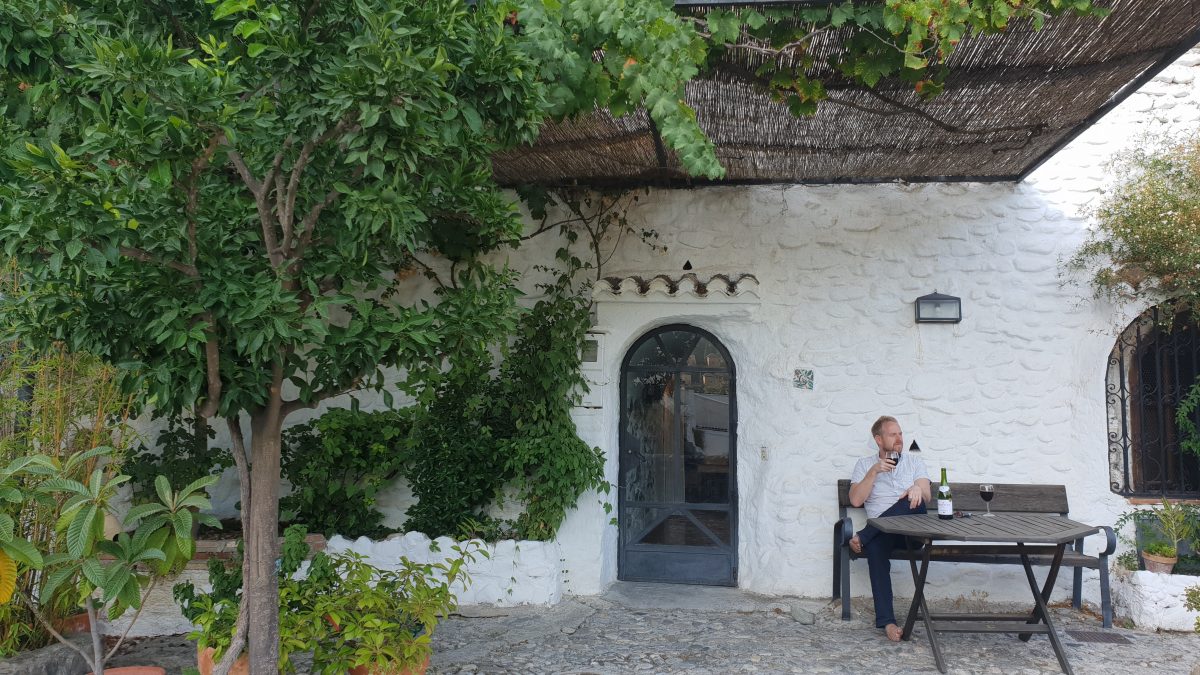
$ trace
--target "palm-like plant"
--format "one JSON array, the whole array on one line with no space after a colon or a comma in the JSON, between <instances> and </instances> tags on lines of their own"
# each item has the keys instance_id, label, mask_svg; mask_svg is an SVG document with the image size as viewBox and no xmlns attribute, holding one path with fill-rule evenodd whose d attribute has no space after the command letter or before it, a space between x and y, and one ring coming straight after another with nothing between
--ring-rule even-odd
<instances>
[{"instance_id":1,"label":"palm-like plant","mask_svg":"<svg viewBox=\"0 0 1200 675\"><path fill-rule=\"evenodd\" d=\"M165 575L179 571L195 554L193 524L198 523L217 528L221 527L220 521L210 514L198 512L209 507L209 501L204 490L218 481L218 476L212 475L199 478L177 492L172 491L168 479L160 474L154 481L155 490L160 501L137 505L125 514L125 525L138 525L138 531L150 532L147 544L164 552L164 558L156 564L156 574Z\"/></svg>"},{"instance_id":2,"label":"palm-like plant","mask_svg":"<svg viewBox=\"0 0 1200 675\"><path fill-rule=\"evenodd\" d=\"M190 529L197 512L210 506L202 490L216 481L216 476L198 480L178 492L172 491L166 479L160 476L155 482L160 502L137 506L127 514L122 530L141 522L131 535L122 531L111 541L104 537L105 515L116 515L113 503L119 489L130 477L111 473L101 461L84 482L71 478L85 462L110 458L115 451L109 447L97 447L62 460L41 455L19 458L0 472L0 501L32 499L62 505L56 528L66 548L56 551L40 551L30 542L15 536L12 517L0 517L0 521L0 602L9 602L14 597L27 605L40 623L58 640L81 654L94 672L102 675L104 664L121 645L129 630L105 653L98 631L98 610L105 609L109 619L116 619L132 608L135 622L147 594L154 588L160 576L181 566L193 555L195 546ZM91 654L67 640L54 628L39 604L65 592L84 606L93 629ZM12 589L21 564L44 572L45 580L36 598ZM42 477L33 489L23 489L22 477ZM205 523L212 517L199 516Z\"/></svg>"}]
</instances>

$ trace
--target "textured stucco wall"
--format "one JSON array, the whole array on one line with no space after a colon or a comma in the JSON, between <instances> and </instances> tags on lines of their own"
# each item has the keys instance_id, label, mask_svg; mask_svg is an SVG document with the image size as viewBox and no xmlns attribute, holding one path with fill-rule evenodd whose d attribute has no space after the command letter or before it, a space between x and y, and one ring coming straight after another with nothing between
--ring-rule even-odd
<instances>
[{"instance_id":1,"label":"textured stucco wall","mask_svg":"<svg viewBox=\"0 0 1200 675\"><path fill-rule=\"evenodd\" d=\"M629 215L633 225L658 230L665 252L626 240L604 270L607 276L681 274L686 261L697 275L752 273L761 281L753 296L704 298L598 293L601 362L592 375L596 385L580 418L584 437L606 449L609 479L616 481L619 367L623 355L637 337L663 323L688 323L714 333L731 352L738 374L739 586L763 593L825 596L830 584L830 531L836 515L836 479L847 477L855 459L870 452L868 427L879 413L899 416L908 437L918 439L931 472L945 466L954 481L1066 483L1074 517L1110 525L1128 504L1108 489L1104 365L1116 335L1140 309L1094 301L1086 285L1073 285L1061 266L1087 237L1086 211L1109 176L1105 161L1149 132L1193 127L1200 118L1199 57L1193 51L1021 184L954 184L754 187L652 192ZM599 571L600 587L615 579L616 536L600 509L586 499L564 529L564 554L570 567ZM936 598L978 595L1021 601L1028 593L1018 569L945 564L931 569L930 593ZM963 297L964 321L956 325L915 325L912 299L935 290ZM792 387L792 372L811 368L816 386L810 391ZM864 563L854 565L854 595L869 593ZM1085 598L1098 600L1097 574L1085 570ZM912 585L897 573L899 590Z\"/></svg>"},{"instance_id":2,"label":"textured stucco wall","mask_svg":"<svg viewBox=\"0 0 1200 675\"><path fill-rule=\"evenodd\" d=\"M1168 575L1145 571L1117 571L1112 580L1114 608L1117 617L1131 619L1137 627L1147 630L1194 631L1200 612L1187 609L1184 603L1186 589L1199 583L1196 577L1177 575Z\"/></svg>"},{"instance_id":3,"label":"textured stucco wall","mask_svg":"<svg viewBox=\"0 0 1200 675\"><path fill-rule=\"evenodd\" d=\"M836 483L869 448L869 425L879 413L898 416L909 439L918 439L931 472L946 466L953 481L1066 483L1073 516L1088 522L1111 524L1128 504L1108 489L1104 365L1116 335L1140 309L1094 301L1085 285L1071 285L1061 266L1087 237L1086 209L1108 177L1107 159L1148 132L1195 127L1200 118L1200 54L1192 51L1020 184L899 184L860 186L781 186L650 192L628 213L632 226L656 229L666 250L654 250L627 236L604 269L605 275L680 275L685 261L702 280L715 273L753 273L760 283L752 295L708 298L598 294L600 360L588 373L595 386L576 416L582 438L606 451L608 480L616 482L619 367L626 350L644 331L668 323L688 323L714 333L730 351L736 367L738 394L739 586L762 593L822 596L830 591L830 531L836 515ZM616 578L616 532L603 508L605 497L589 493L566 520L557 543L559 593L597 593ZM1016 568L940 564L930 570L930 597L980 596L1023 601L1028 593ZM935 290L963 297L964 320L958 325L915 325L912 299ZM532 283L540 276L532 267L549 259L559 242L543 235L506 260ZM399 524L411 497L401 484L381 498L391 524ZM816 385L810 391L792 387L792 372L811 368ZM868 593L865 563L854 564L854 595ZM1097 574L1085 570L1085 599L1098 600ZM219 499L227 512L236 498L236 488L227 480ZM898 594L912 588L906 574L895 574Z\"/></svg>"}]
</instances>

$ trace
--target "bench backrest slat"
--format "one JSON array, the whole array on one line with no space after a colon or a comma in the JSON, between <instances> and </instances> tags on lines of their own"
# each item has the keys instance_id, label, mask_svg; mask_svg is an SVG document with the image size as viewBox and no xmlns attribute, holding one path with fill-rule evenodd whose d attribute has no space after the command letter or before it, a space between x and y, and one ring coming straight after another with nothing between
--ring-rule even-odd
<instances>
[{"instance_id":1,"label":"bench backrest slat","mask_svg":"<svg viewBox=\"0 0 1200 675\"><path fill-rule=\"evenodd\" d=\"M991 503L991 511L998 512L1044 513L1067 514L1069 510L1065 486L1048 484L1006 484L994 483L995 495ZM950 482L956 510L979 512L985 511L986 507L978 492L979 483L966 483ZM838 481L839 510L852 508L849 499L850 480L842 479ZM937 483L932 484L933 499L936 499Z\"/></svg>"}]
</instances>

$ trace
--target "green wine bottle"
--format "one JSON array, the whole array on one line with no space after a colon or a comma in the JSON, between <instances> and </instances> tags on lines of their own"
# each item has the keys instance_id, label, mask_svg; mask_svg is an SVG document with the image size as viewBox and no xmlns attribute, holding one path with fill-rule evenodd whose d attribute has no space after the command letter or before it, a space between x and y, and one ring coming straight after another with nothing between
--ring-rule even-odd
<instances>
[{"instance_id":1,"label":"green wine bottle","mask_svg":"<svg viewBox=\"0 0 1200 675\"><path fill-rule=\"evenodd\" d=\"M947 470L944 466L941 470L941 480L938 492L937 503L939 519L947 520L953 518L953 504L951 490L947 478Z\"/></svg>"}]
</instances>

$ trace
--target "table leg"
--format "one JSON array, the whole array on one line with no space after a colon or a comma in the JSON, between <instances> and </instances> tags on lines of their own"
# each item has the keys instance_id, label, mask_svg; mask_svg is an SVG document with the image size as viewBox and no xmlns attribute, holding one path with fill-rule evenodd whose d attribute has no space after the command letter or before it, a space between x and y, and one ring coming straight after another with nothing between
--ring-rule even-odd
<instances>
[{"instance_id":1,"label":"table leg","mask_svg":"<svg viewBox=\"0 0 1200 675\"><path fill-rule=\"evenodd\" d=\"M1018 543L1018 547L1027 578L1035 601L1034 617L1026 623L1038 623L1038 616L1047 626L1047 634L1061 668L1066 675L1074 675L1066 656L1066 653L1053 624L1046 602L1059 569L1064 552L1065 544L1059 544L1044 589L1039 589L1031 564L1023 544ZM1028 640L1030 634L1021 634L1021 639Z\"/></svg>"},{"instance_id":2,"label":"table leg","mask_svg":"<svg viewBox=\"0 0 1200 675\"><path fill-rule=\"evenodd\" d=\"M1056 581L1058 573L1061 567L1061 563L1065 550L1065 545L1058 545L1055 556L1052 560L1048 574L1040 593L1043 603L1048 604L1052 595L1053 587ZM1036 606L1031 612L1027 623L1032 624L1038 623L1039 619ZM1023 633L1018 636L1020 640L1027 641L1031 638L1031 634L1027 633ZM1026 561L1024 554L1024 546L1018 542L1018 549L1022 551L1022 560Z\"/></svg>"},{"instance_id":3,"label":"table leg","mask_svg":"<svg viewBox=\"0 0 1200 675\"><path fill-rule=\"evenodd\" d=\"M911 538L905 537L906 547L914 580L914 597L908 613L902 634L902 640L911 640L913 630L918 612L921 616L927 632L938 669L942 673L946 673L947 669L940 645L924 596L924 587L927 575L932 547L932 540L923 540L922 559L919 571L916 560L917 551L913 550Z\"/></svg>"}]
</instances>

